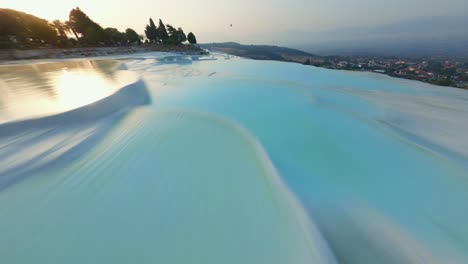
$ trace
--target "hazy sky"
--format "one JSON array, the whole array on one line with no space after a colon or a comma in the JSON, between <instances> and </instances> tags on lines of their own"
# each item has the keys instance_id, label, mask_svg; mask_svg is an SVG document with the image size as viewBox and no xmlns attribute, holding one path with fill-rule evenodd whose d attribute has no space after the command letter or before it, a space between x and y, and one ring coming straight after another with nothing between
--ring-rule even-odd
<instances>
[{"instance_id":1,"label":"hazy sky","mask_svg":"<svg viewBox=\"0 0 468 264\"><path fill-rule=\"evenodd\" d=\"M119 0L2 0L0 7L16 9L50 20L55 19L66 20L71 8L78 6L94 20L104 27L115 27L121 30L130 27L142 34L150 15L154 19L162 18L164 22L183 28L186 32L193 31L197 36L200 42L233 41L254 44L258 43L273 42L284 43L281 32L313 32L352 27L369 27L375 25L381 25L423 17L464 15L468 10L468 0L288 0L229 0L199 0L195 1L179 0Z\"/></svg>"}]
</instances>

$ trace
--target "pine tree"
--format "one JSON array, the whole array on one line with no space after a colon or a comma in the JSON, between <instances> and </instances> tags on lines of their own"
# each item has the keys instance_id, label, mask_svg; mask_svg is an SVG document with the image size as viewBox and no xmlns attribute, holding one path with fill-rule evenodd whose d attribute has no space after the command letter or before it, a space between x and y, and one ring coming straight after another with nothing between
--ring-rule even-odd
<instances>
[{"instance_id":1,"label":"pine tree","mask_svg":"<svg viewBox=\"0 0 468 264\"><path fill-rule=\"evenodd\" d=\"M155 42L155 43L159 42L158 31L158 30L153 21L151 17L149 20L149 25L147 25L145 29L145 33L147 37L151 42Z\"/></svg>"},{"instance_id":2,"label":"pine tree","mask_svg":"<svg viewBox=\"0 0 468 264\"><path fill-rule=\"evenodd\" d=\"M187 41L187 37L185 33L184 32L181 27L179 27L176 32L177 36L176 41L177 39L177 43L180 44L186 41Z\"/></svg>"},{"instance_id":3,"label":"pine tree","mask_svg":"<svg viewBox=\"0 0 468 264\"><path fill-rule=\"evenodd\" d=\"M169 39L169 35L168 34L165 26L161 19L159 21L158 34L159 38L162 42L163 43L167 43L168 39Z\"/></svg>"},{"instance_id":4,"label":"pine tree","mask_svg":"<svg viewBox=\"0 0 468 264\"><path fill-rule=\"evenodd\" d=\"M152 37L152 40L157 43L158 41L159 43L158 30L152 19L150 18L149 22L151 23L149 24L152 34L151 33Z\"/></svg>"},{"instance_id":5,"label":"pine tree","mask_svg":"<svg viewBox=\"0 0 468 264\"><path fill-rule=\"evenodd\" d=\"M195 36L191 31L187 36L187 38L190 44L192 45L197 44L197 41Z\"/></svg>"}]
</instances>

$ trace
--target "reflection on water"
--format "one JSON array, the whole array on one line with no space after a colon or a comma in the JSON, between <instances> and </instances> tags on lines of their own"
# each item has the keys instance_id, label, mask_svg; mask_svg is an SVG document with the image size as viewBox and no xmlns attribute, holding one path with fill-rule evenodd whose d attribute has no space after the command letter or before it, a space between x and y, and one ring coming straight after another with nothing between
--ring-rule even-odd
<instances>
[{"instance_id":1,"label":"reflection on water","mask_svg":"<svg viewBox=\"0 0 468 264\"><path fill-rule=\"evenodd\" d=\"M55 96L57 103L65 109L69 109L79 107L85 105L98 99L106 97L112 93L114 86L110 82L94 72L80 70L74 71L63 70L61 73L56 76L55 83L55 88L56 96Z\"/></svg>"},{"instance_id":2,"label":"reflection on water","mask_svg":"<svg viewBox=\"0 0 468 264\"><path fill-rule=\"evenodd\" d=\"M117 70L119 62L110 60L82 60L80 61L72 61L52 63L23 65L10 65L0 66L0 123L43 116L67 111L94 102L111 94L124 85L128 83L130 73Z\"/></svg>"}]
</instances>

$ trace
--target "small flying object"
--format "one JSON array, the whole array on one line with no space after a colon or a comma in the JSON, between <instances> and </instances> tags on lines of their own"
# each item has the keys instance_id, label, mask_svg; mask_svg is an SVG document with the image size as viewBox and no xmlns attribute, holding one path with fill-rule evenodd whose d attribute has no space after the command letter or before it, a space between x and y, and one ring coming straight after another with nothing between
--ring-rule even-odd
<instances>
[{"instance_id":1,"label":"small flying object","mask_svg":"<svg viewBox=\"0 0 468 264\"><path fill-rule=\"evenodd\" d=\"M230 24L230 28L231 27L234 25Z\"/></svg>"}]
</instances>

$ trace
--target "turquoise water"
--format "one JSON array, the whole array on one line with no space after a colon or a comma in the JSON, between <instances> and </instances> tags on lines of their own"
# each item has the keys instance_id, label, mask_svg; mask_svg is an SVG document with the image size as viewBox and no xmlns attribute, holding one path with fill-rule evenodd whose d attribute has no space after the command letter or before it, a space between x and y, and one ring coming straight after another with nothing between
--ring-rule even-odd
<instances>
[{"instance_id":1,"label":"turquoise water","mask_svg":"<svg viewBox=\"0 0 468 264\"><path fill-rule=\"evenodd\" d=\"M466 263L468 259L468 162L468 138L464 135L468 128L468 95L466 91L395 79L375 74L334 71L295 64L254 61L221 55L209 57L147 54L117 59L118 65L105 65L116 74L139 78L105 99L93 97L88 106L38 119L4 123L0 128L0 254L7 263L334 263Z\"/></svg>"}]
</instances>

